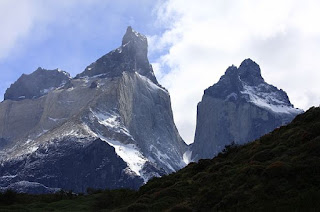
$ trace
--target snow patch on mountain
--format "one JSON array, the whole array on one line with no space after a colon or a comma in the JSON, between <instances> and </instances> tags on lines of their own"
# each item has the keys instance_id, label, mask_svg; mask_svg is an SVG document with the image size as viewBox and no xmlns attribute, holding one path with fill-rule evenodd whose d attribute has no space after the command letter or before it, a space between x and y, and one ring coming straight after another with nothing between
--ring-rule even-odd
<instances>
[{"instance_id":1,"label":"snow patch on mountain","mask_svg":"<svg viewBox=\"0 0 320 212\"><path fill-rule=\"evenodd\" d=\"M297 114L302 113L303 111L295 108L285 102L282 101L283 98L279 96L277 92L274 92L270 91L270 86L264 83L257 86L252 86L246 85L243 81L243 91L240 93L248 95L249 98L248 101L258 106L269 110L276 113Z\"/></svg>"},{"instance_id":2,"label":"snow patch on mountain","mask_svg":"<svg viewBox=\"0 0 320 212\"><path fill-rule=\"evenodd\" d=\"M170 160L171 160L169 156L167 154L160 151L158 151L160 150L153 145L150 145L149 150L150 148L150 150L153 154L153 155L157 157L158 161L159 161L164 164L166 164L168 168L174 172L175 172L175 169L167 162ZM150 157L149 158L153 163L154 161L154 159Z\"/></svg>"},{"instance_id":3,"label":"snow patch on mountain","mask_svg":"<svg viewBox=\"0 0 320 212\"><path fill-rule=\"evenodd\" d=\"M55 89L55 87L51 87L49 88L48 88L40 90L40 94L43 95L47 94L51 91ZM62 86L62 85L61 84L61 86Z\"/></svg>"},{"instance_id":4,"label":"snow patch on mountain","mask_svg":"<svg viewBox=\"0 0 320 212\"><path fill-rule=\"evenodd\" d=\"M148 90L152 92L157 90L161 90L167 93L168 93L168 91L158 85L157 85L154 83L148 78L139 74L140 73L135 72L136 75L144 81L145 81L148 88Z\"/></svg>"},{"instance_id":5,"label":"snow patch on mountain","mask_svg":"<svg viewBox=\"0 0 320 212\"><path fill-rule=\"evenodd\" d=\"M109 113L101 114L103 113L94 113L94 114L98 119L99 123L107 127L113 128L117 128L120 127L120 121L118 120L119 118L117 115Z\"/></svg>"},{"instance_id":6,"label":"snow patch on mountain","mask_svg":"<svg viewBox=\"0 0 320 212\"><path fill-rule=\"evenodd\" d=\"M55 122L57 122L61 120L65 120L65 118L56 118L48 117L49 120Z\"/></svg>"},{"instance_id":7,"label":"snow patch on mountain","mask_svg":"<svg viewBox=\"0 0 320 212\"><path fill-rule=\"evenodd\" d=\"M189 150L187 151L183 154L183 161L185 164L189 164L192 160L191 161L192 151Z\"/></svg>"},{"instance_id":8,"label":"snow patch on mountain","mask_svg":"<svg viewBox=\"0 0 320 212\"><path fill-rule=\"evenodd\" d=\"M91 112L96 119L97 117L98 123L118 133L122 133L127 135L130 137L132 137L129 132L123 124L121 123L119 114L116 114L118 113L112 111L110 112L96 112L91 109L90 110Z\"/></svg>"},{"instance_id":9,"label":"snow patch on mountain","mask_svg":"<svg viewBox=\"0 0 320 212\"><path fill-rule=\"evenodd\" d=\"M116 154L124 160L127 163L129 170L127 169L127 173L133 172L135 175L140 176L146 183L150 178L150 176L145 174L142 170L145 164L148 160L141 152L141 151L136 145L131 143L127 144L122 143L119 141L113 139L107 138L99 133L94 133L91 129L87 129L91 131L90 133L96 137L98 137L102 140L106 142L115 149ZM90 118L95 118L99 124L115 132L124 134L134 140L130 133L121 122L120 115L113 111L106 112L94 111L90 108L90 112L94 116Z\"/></svg>"},{"instance_id":10,"label":"snow patch on mountain","mask_svg":"<svg viewBox=\"0 0 320 212\"><path fill-rule=\"evenodd\" d=\"M232 98L236 100L237 100L238 96L236 93L233 92L227 96L225 100L226 101L230 101L228 100Z\"/></svg>"},{"instance_id":11,"label":"snow patch on mountain","mask_svg":"<svg viewBox=\"0 0 320 212\"><path fill-rule=\"evenodd\" d=\"M102 140L106 142L111 146L115 148L115 150L116 154L120 156L127 164L131 171L133 171L137 176L141 176L144 180L145 182L149 180L146 176L143 175L142 169L144 165L148 160L142 155L138 147L134 144L124 144L118 141L105 138L104 136L98 135L98 137Z\"/></svg>"},{"instance_id":12,"label":"snow patch on mountain","mask_svg":"<svg viewBox=\"0 0 320 212\"><path fill-rule=\"evenodd\" d=\"M146 36L139 33L133 29L132 28L132 32L137 36L135 37L138 37L143 40L147 40L147 37Z\"/></svg>"}]
</instances>

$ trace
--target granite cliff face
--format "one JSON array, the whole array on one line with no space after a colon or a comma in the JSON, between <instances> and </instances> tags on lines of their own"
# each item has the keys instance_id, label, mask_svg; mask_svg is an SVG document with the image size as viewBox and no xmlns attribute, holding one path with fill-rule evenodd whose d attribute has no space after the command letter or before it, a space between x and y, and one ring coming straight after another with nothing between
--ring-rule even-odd
<instances>
[{"instance_id":1,"label":"granite cliff face","mask_svg":"<svg viewBox=\"0 0 320 212\"><path fill-rule=\"evenodd\" d=\"M180 136L174 124L169 93L158 84L147 58L147 42L146 37L128 27L121 46L117 49L107 54L90 65L80 74L72 79L66 74L68 80L55 86L42 95L25 95L27 98L7 98L0 105L0 189L12 188L33 193L42 192L52 192L60 188L83 193L87 187L100 188L137 188L154 176L159 176L178 170L186 165L183 161L183 155L187 148ZM21 95L21 90L11 86L15 97ZM29 85L18 81L14 84ZM29 76L38 75L38 70ZM45 88L36 86L40 91Z\"/></svg>"},{"instance_id":2,"label":"granite cliff face","mask_svg":"<svg viewBox=\"0 0 320 212\"><path fill-rule=\"evenodd\" d=\"M280 126L288 123L297 115L304 111L294 108L285 92L265 82L261 75L260 66L250 59L245 59L238 68L234 66L229 67L217 83L205 90L202 100L198 105L196 133L194 142L191 147L192 153L192 159L196 161L202 158L211 158L223 150L226 145L230 145L233 142L237 144L241 144L252 141Z\"/></svg>"}]
</instances>

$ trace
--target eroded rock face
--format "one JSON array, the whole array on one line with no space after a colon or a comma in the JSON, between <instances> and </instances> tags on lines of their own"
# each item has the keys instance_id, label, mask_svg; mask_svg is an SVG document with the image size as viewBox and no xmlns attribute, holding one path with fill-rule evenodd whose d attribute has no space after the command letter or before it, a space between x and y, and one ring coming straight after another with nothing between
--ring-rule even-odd
<instances>
[{"instance_id":1,"label":"eroded rock face","mask_svg":"<svg viewBox=\"0 0 320 212\"><path fill-rule=\"evenodd\" d=\"M13 100L17 101L25 99L35 99L47 94L48 92L57 88L65 84L70 81L70 75L66 72L58 69L52 70L48 70L41 68L39 68L31 74L27 75L23 74L20 78L7 89L4 96L4 100Z\"/></svg>"},{"instance_id":2,"label":"eroded rock face","mask_svg":"<svg viewBox=\"0 0 320 212\"><path fill-rule=\"evenodd\" d=\"M225 146L232 143L241 144L252 141L280 126L289 123L295 116L304 111L294 108L287 95L284 91L266 83L262 77L260 67L255 62L250 59L246 59L242 63L239 68L233 66L229 67L217 83L205 90L202 100L198 105L197 120L197 124L194 143L192 146L192 159L197 160L204 158L211 158L223 150Z\"/></svg>"},{"instance_id":3,"label":"eroded rock face","mask_svg":"<svg viewBox=\"0 0 320 212\"><path fill-rule=\"evenodd\" d=\"M121 47L104 56L108 66L104 66L104 58L90 65L92 72L88 68L79 76L70 80L64 85L50 91L46 94L34 99L24 99L20 101L12 101L6 100L0 103L0 162L1 166L0 177L0 188L13 188L35 193L40 192L51 192L58 188L82 192L88 187L101 188L129 188L136 189L151 178L161 176L178 170L186 165L183 161L183 154L187 150L187 146L179 135L173 120L169 93L158 84L153 74L152 68L147 59L147 42L144 36L128 28ZM113 54L117 55L118 60L114 59Z\"/></svg>"}]
</instances>

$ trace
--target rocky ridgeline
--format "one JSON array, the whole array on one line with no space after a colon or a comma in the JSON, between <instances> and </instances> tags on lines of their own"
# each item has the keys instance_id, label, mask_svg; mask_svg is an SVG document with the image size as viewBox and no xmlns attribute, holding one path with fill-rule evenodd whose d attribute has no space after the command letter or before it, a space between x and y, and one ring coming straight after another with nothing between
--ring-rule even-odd
<instances>
[{"instance_id":1,"label":"rocky ridgeline","mask_svg":"<svg viewBox=\"0 0 320 212\"><path fill-rule=\"evenodd\" d=\"M35 71L29 75L24 74L14 83L7 89L4 96L4 100L15 100L17 101L25 99L34 99L47 94L48 92L64 85L70 81L70 75L66 72L58 69L52 70L47 70L40 67Z\"/></svg>"}]
</instances>

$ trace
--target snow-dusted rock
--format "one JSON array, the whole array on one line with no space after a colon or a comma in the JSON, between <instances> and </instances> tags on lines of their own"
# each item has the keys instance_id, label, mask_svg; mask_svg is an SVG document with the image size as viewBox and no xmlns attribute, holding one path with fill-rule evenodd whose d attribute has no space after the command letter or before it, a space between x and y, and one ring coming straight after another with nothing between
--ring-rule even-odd
<instances>
[{"instance_id":1,"label":"snow-dusted rock","mask_svg":"<svg viewBox=\"0 0 320 212\"><path fill-rule=\"evenodd\" d=\"M178 170L186 165L183 159L183 155L187 148L180 136L174 124L169 93L159 85L154 76L152 68L147 59L147 38L129 27L119 48L107 54L86 68L84 72L62 86L53 89L38 98L19 101L6 100L0 103L0 185L4 188L21 181L25 181L37 183L49 188L60 188L83 193L87 187L102 188L137 188L154 176L160 176ZM1 176L17 176L5 181Z\"/></svg>"},{"instance_id":2,"label":"snow-dusted rock","mask_svg":"<svg viewBox=\"0 0 320 212\"><path fill-rule=\"evenodd\" d=\"M195 135L195 140L191 147L193 160L198 160L202 158L211 158L223 150L225 146L233 142L237 144L242 144L256 139L280 126L288 123L297 115L304 111L294 108L285 92L265 82L262 77L259 65L250 59L246 59L241 63L240 67L230 66L217 83L205 90L202 100L198 105L196 134Z\"/></svg>"},{"instance_id":3,"label":"snow-dusted rock","mask_svg":"<svg viewBox=\"0 0 320 212\"><path fill-rule=\"evenodd\" d=\"M23 181L19 181L14 183L13 183L6 187L1 187L0 185L0 192L4 192L7 190L13 190L19 193L29 193L33 194L50 193L55 193L61 190L58 188L50 188L40 183L36 182Z\"/></svg>"}]
</instances>

